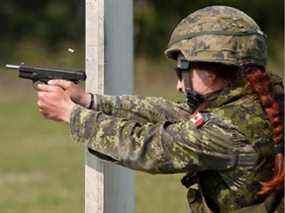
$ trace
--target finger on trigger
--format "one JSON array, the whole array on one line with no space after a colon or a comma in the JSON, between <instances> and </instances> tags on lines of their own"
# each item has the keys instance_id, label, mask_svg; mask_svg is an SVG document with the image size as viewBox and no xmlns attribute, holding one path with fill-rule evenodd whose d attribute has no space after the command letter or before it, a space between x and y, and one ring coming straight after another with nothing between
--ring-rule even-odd
<instances>
[{"instance_id":1,"label":"finger on trigger","mask_svg":"<svg viewBox=\"0 0 285 213\"><path fill-rule=\"evenodd\" d=\"M57 90L57 87L52 85L41 84L38 86L39 90L39 91L46 92L52 92Z\"/></svg>"},{"instance_id":2,"label":"finger on trigger","mask_svg":"<svg viewBox=\"0 0 285 213\"><path fill-rule=\"evenodd\" d=\"M61 87L61 88L66 89L71 86L69 85L71 84L70 81L59 79L56 80L52 80L48 81L48 84L51 85L55 85Z\"/></svg>"},{"instance_id":3,"label":"finger on trigger","mask_svg":"<svg viewBox=\"0 0 285 213\"><path fill-rule=\"evenodd\" d=\"M60 80L53 79L55 80L50 80L48 81L48 85L57 85Z\"/></svg>"},{"instance_id":4,"label":"finger on trigger","mask_svg":"<svg viewBox=\"0 0 285 213\"><path fill-rule=\"evenodd\" d=\"M36 89L39 91L45 91L45 84L34 84Z\"/></svg>"}]
</instances>

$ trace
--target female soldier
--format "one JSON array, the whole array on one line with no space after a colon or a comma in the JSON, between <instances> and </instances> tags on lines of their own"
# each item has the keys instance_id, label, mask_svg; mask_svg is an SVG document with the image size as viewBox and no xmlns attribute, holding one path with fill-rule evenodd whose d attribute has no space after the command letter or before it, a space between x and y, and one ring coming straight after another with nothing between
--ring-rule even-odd
<instances>
[{"instance_id":1,"label":"female soldier","mask_svg":"<svg viewBox=\"0 0 285 213\"><path fill-rule=\"evenodd\" d=\"M265 36L255 22L243 12L233 8L222 6L210 6L195 12L180 22L172 34L166 55L177 61L178 89L186 94L186 102L181 104L168 101L162 98L127 96L105 96L94 94L87 94L77 86L69 82L58 80L52 81L47 85L39 85L38 104L40 112L48 119L69 122L74 140L87 143L89 149L97 156L129 168L154 173L188 173L181 182L189 189L188 198L191 212L272 212L276 210L283 195L284 168L283 161L282 135L283 127L279 105L273 98L273 90L283 93L279 84L271 84L269 76L265 71L266 57L266 47Z\"/></svg>"}]
</instances>

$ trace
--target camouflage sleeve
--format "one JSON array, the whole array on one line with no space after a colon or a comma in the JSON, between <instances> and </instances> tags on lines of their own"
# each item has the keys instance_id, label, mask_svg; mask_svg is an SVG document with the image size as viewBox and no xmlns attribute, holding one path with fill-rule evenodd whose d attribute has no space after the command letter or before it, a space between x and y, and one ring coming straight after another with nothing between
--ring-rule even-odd
<instances>
[{"instance_id":1,"label":"camouflage sleeve","mask_svg":"<svg viewBox=\"0 0 285 213\"><path fill-rule=\"evenodd\" d=\"M92 153L103 159L116 162L121 165L132 169L145 171L151 173L174 173L190 171L199 171L207 169L229 169L236 165L239 156L244 155L248 157L248 153L254 152L252 148L246 142L245 137L234 128L228 126L222 122L209 119L204 126L198 128L189 121L174 122L166 121L157 124L147 123L142 125L136 121L106 115L102 112L98 111L91 111L76 105L72 114L70 124L72 137L76 141L86 143Z\"/></svg>"},{"instance_id":2,"label":"camouflage sleeve","mask_svg":"<svg viewBox=\"0 0 285 213\"><path fill-rule=\"evenodd\" d=\"M129 119L134 119L147 122L153 123L160 122L164 120L176 120L184 117L190 113L184 109L187 107L182 107L183 104L179 104L175 102L170 101L160 97L145 97L132 95L128 96L121 96L95 95L95 99L93 108L97 111L101 111L108 115L112 115L118 117L123 117Z\"/></svg>"}]
</instances>

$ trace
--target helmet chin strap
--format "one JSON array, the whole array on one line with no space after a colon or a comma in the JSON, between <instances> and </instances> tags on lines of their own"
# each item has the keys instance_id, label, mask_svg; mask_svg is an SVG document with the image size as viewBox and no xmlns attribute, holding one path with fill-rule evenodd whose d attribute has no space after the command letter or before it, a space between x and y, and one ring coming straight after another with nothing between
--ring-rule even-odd
<instances>
[{"instance_id":1,"label":"helmet chin strap","mask_svg":"<svg viewBox=\"0 0 285 213\"><path fill-rule=\"evenodd\" d=\"M194 89L187 88L186 90L185 88L185 93L187 105L189 106L191 113L194 113L198 108L201 104L205 102L205 100L204 96L193 90Z\"/></svg>"},{"instance_id":2,"label":"helmet chin strap","mask_svg":"<svg viewBox=\"0 0 285 213\"><path fill-rule=\"evenodd\" d=\"M177 66L176 70L180 72L179 77L182 79L180 79L183 83L185 90L184 88L184 93L186 97L186 101L190 109L191 113L194 113L203 102L205 102L205 100L204 96L195 91L192 87L192 83L189 76L189 71L191 67L190 66L190 62L181 54L179 54L177 58Z\"/></svg>"},{"instance_id":3,"label":"helmet chin strap","mask_svg":"<svg viewBox=\"0 0 285 213\"><path fill-rule=\"evenodd\" d=\"M193 89L192 83L189 76L189 72L187 72L182 73L182 81L184 85L184 92L186 99L186 101L190 109L191 113L194 113L203 102L205 102L205 99L203 95L202 95L198 92Z\"/></svg>"}]
</instances>

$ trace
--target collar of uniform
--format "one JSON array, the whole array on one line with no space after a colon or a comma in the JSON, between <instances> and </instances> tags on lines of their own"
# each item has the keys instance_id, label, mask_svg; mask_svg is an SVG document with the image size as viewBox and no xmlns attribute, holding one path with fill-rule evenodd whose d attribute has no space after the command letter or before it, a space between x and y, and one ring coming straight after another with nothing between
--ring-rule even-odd
<instances>
[{"instance_id":1,"label":"collar of uniform","mask_svg":"<svg viewBox=\"0 0 285 213\"><path fill-rule=\"evenodd\" d=\"M222 90L206 95L205 98L208 104L205 110L207 110L213 108L219 107L226 104L230 103L237 100L246 95L252 93L251 89L249 87L248 83L245 81L240 81L236 83L235 84L225 88Z\"/></svg>"}]
</instances>

